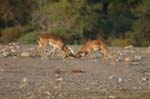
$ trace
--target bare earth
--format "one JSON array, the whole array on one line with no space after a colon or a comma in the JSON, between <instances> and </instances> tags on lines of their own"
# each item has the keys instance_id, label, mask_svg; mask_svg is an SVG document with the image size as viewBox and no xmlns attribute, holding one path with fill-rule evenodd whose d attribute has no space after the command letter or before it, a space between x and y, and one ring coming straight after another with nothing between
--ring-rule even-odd
<instances>
[{"instance_id":1,"label":"bare earth","mask_svg":"<svg viewBox=\"0 0 150 99\"><path fill-rule=\"evenodd\" d=\"M57 56L53 58L49 58L48 60L42 60L39 56L29 57L5 57L7 58L1 57L0 60L0 99L150 99L150 48L132 48L133 53L129 51L124 55L120 54L126 51L124 48L108 48L119 57L115 65L110 64L110 59L107 63L103 63L102 60L101 53L97 52L92 53L91 59L89 61L85 56L81 59L74 59L70 58L65 61L62 60L61 55L57 55ZM126 57L131 59L133 61L125 62ZM75 47L77 53L79 47ZM57 53L60 54L60 52Z\"/></svg>"}]
</instances>

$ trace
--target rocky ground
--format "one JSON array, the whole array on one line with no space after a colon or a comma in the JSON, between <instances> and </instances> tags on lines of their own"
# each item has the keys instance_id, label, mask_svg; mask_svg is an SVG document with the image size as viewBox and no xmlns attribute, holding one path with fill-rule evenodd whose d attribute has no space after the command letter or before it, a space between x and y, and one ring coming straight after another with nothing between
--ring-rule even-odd
<instances>
[{"instance_id":1,"label":"rocky ground","mask_svg":"<svg viewBox=\"0 0 150 99\"><path fill-rule=\"evenodd\" d=\"M85 56L81 59L74 59L70 58L65 61L62 60L62 54L58 49L57 56L52 58L50 57L46 60L42 60L39 55L39 51L35 51L36 45L23 45L15 43L11 43L8 45L0 45L0 99L150 99L150 47L144 48L138 48L131 46L127 46L123 48L113 47L108 48L116 55L116 64L112 65L109 60L105 63L102 62L102 58L100 52L93 52L89 61ZM80 46L71 46L74 50L76 54Z\"/></svg>"}]
</instances>

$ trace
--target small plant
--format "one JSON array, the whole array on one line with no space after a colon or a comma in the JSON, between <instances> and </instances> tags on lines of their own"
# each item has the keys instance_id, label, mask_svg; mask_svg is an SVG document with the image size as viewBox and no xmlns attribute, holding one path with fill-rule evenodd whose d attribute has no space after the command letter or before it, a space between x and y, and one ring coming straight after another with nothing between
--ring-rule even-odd
<instances>
[{"instance_id":1,"label":"small plant","mask_svg":"<svg viewBox=\"0 0 150 99\"><path fill-rule=\"evenodd\" d=\"M37 42L37 38L39 34L39 33L35 31L33 32L28 33L17 40L17 42L24 44L35 44Z\"/></svg>"},{"instance_id":2,"label":"small plant","mask_svg":"<svg viewBox=\"0 0 150 99\"><path fill-rule=\"evenodd\" d=\"M110 42L111 44L111 45L115 46L119 46L123 47L129 45L133 44L132 43L132 40L130 39L114 39Z\"/></svg>"}]
</instances>

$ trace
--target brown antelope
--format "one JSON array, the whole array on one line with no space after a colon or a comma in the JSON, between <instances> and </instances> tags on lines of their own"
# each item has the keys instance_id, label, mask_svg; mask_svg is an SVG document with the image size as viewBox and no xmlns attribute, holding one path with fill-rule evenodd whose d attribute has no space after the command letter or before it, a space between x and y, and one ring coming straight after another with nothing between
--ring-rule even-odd
<instances>
[{"instance_id":1,"label":"brown antelope","mask_svg":"<svg viewBox=\"0 0 150 99\"><path fill-rule=\"evenodd\" d=\"M45 52L46 46L48 46L49 45L53 47L52 51L50 52L52 52L52 56L54 56L56 53L56 49L60 49L63 53L63 59L64 59L70 56L73 57L75 57L71 49L68 48L64 42L64 40L60 37L55 35L49 34L41 34L40 36L39 34L38 41L39 47L38 47L41 51L41 55L43 59L48 57L45 56Z\"/></svg>"},{"instance_id":2,"label":"brown antelope","mask_svg":"<svg viewBox=\"0 0 150 99\"><path fill-rule=\"evenodd\" d=\"M109 55L110 57L111 55L113 65L115 61L113 56L112 53L111 54L106 46L105 42L103 40L99 39L100 40L94 40L88 41L82 46L84 47L81 47L79 51L76 55L76 58L80 58L81 57L83 53L87 56L88 56L88 60L90 57L90 53L93 51L101 50L103 57L103 61L105 62Z\"/></svg>"}]
</instances>

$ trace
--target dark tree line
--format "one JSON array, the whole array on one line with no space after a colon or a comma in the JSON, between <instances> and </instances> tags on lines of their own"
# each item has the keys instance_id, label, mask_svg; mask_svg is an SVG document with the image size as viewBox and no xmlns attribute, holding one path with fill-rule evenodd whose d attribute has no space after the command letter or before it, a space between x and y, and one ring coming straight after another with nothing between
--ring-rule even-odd
<instances>
[{"instance_id":1,"label":"dark tree line","mask_svg":"<svg viewBox=\"0 0 150 99\"><path fill-rule=\"evenodd\" d=\"M148 0L0 0L0 42L7 42L16 41L24 43L31 43L35 42L37 37L39 33L51 33L56 34L62 36L66 39L67 43L73 44L74 43L81 43L89 39L104 38L109 44L123 46L128 44L132 44L136 46L149 46L150 44L150 1Z\"/></svg>"}]
</instances>

